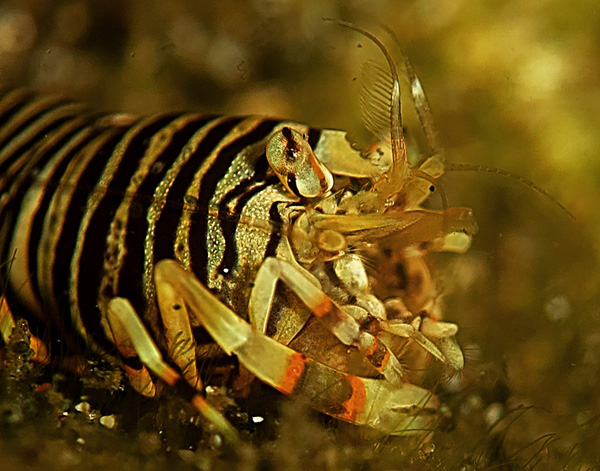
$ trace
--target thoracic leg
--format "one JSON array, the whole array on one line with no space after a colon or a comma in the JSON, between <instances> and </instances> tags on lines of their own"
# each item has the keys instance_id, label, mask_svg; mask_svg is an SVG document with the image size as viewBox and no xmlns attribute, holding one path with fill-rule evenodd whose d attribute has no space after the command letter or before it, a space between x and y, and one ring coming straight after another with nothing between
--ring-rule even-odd
<instances>
[{"instance_id":1,"label":"thoracic leg","mask_svg":"<svg viewBox=\"0 0 600 471\"><path fill-rule=\"evenodd\" d=\"M276 285L281 279L300 299L331 331L343 344L357 347L369 362L393 384L400 384L403 374L402 369L398 360L388 348L378 339L369 333L361 331L358 323L351 315L333 301L322 289L289 262L271 256L265 260L259 269L255 279L254 287L251 293L249 307L249 317L259 332L264 333L273 301Z\"/></svg>"},{"instance_id":2,"label":"thoracic leg","mask_svg":"<svg viewBox=\"0 0 600 471\"><path fill-rule=\"evenodd\" d=\"M9 339L12 332L15 327L15 321L9 306L4 296L0 296L0 332L5 344L9 344ZM44 342L31 333L30 342L30 346L34 353L31 360L43 364L48 364L50 360L48 350Z\"/></svg>"},{"instance_id":3,"label":"thoracic leg","mask_svg":"<svg viewBox=\"0 0 600 471\"><path fill-rule=\"evenodd\" d=\"M413 385L402 383L395 386L386 381L359 377L340 372L308 358L254 329L246 322L236 315L196 279L194 275L186 271L174 260L163 260L155 267L155 277L157 282L170 284L184 299L189 311L226 353L236 355L241 363L261 380L286 394L301 395L308 398L312 407L329 415L360 425L368 425L386 433L398 434L407 433L427 433L433 425L438 402L433 394Z\"/></svg>"},{"instance_id":4,"label":"thoracic leg","mask_svg":"<svg viewBox=\"0 0 600 471\"><path fill-rule=\"evenodd\" d=\"M132 346L142 362L155 374L168 384L179 389L198 411L221 432L226 440L230 442L236 442L239 438L237 432L225 418L212 406L207 402L205 398L178 373L163 360L159 350L141 322L130 303L126 299L116 297L109 302L108 309L110 316L111 327L115 328L121 333L126 333Z\"/></svg>"},{"instance_id":5,"label":"thoracic leg","mask_svg":"<svg viewBox=\"0 0 600 471\"><path fill-rule=\"evenodd\" d=\"M195 351L196 344L192 332L189 314L186 306L182 297L171 285L155 280L159 310L163 323L165 336L169 355L180 370L185 379L198 390L202 390L202 382L198 374Z\"/></svg>"}]
</instances>

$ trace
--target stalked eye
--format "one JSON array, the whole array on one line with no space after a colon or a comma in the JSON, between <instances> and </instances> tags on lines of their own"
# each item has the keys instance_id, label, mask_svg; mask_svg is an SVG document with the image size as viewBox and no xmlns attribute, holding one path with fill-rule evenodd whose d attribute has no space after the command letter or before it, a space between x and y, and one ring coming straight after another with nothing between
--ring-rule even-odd
<instances>
[{"instance_id":1,"label":"stalked eye","mask_svg":"<svg viewBox=\"0 0 600 471\"><path fill-rule=\"evenodd\" d=\"M306 198L312 198L320 196L330 190L333 184L333 177L329 171L315 156L310 146L302 134L286 125L271 137L267 145L266 155L270 165L288 191L299 197Z\"/></svg>"}]
</instances>

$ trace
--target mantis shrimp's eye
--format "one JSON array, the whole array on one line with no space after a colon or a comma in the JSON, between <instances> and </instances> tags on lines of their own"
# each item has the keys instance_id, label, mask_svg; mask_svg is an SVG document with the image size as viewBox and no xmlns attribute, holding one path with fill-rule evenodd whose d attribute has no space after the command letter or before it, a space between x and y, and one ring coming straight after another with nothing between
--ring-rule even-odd
<instances>
[{"instance_id":1,"label":"mantis shrimp's eye","mask_svg":"<svg viewBox=\"0 0 600 471\"><path fill-rule=\"evenodd\" d=\"M314 198L322 195L331 189L333 182L333 177L329 171L315 156L310 146L302 134L285 125L281 130L275 133L268 142L266 154L270 165L288 191L299 197L308 198Z\"/></svg>"}]
</instances>

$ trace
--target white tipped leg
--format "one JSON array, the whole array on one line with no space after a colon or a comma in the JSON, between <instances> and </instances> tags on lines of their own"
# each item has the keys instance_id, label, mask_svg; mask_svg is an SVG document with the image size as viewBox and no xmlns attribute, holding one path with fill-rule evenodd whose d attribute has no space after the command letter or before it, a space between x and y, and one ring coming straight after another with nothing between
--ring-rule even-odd
<instances>
[{"instance_id":1,"label":"white tipped leg","mask_svg":"<svg viewBox=\"0 0 600 471\"><path fill-rule=\"evenodd\" d=\"M135 312L129 301L123 298L113 298L109 303L108 308L111 320L111 327L115 326L121 333L126 332L133 347L139 356L140 360L155 374L168 384L172 386L176 386L183 389L192 388L176 371L163 361L160 352ZM191 396L190 401L194 407L221 432L226 440L233 443L238 440L238 433L225 418L199 394L195 390L191 391L187 391Z\"/></svg>"},{"instance_id":2,"label":"white tipped leg","mask_svg":"<svg viewBox=\"0 0 600 471\"><path fill-rule=\"evenodd\" d=\"M455 338L458 328L456 324L447 322L439 321L426 317L422 321L421 330L425 336L429 337L439 348L443 353L447 363L457 370L464 368L464 356L462 351Z\"/></svg>"}]
</instances>

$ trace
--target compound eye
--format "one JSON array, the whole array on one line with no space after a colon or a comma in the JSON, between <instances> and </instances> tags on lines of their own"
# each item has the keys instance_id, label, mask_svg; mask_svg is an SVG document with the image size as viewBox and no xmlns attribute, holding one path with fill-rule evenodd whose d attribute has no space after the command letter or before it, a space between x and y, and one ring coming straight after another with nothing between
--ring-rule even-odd
<instances>
[{"instance_id":1,"label":"compound eye","mask_svg":"<svg viewBox=\"0 0 600 471\"><path fill-rule=\"evenodd\" d=\"M275 133L270 139L267 145L266 155L270 165L288 191L301 198L312 198L323 195L333 187L333 177L326 167L318 161L308 143L302 134L288 126L284 126L281 130Z\"/></svg>"},{"instance_id":2,"label":"compound eye","mask_svg":"<svg viewBox=\"0 0 600 471\"><path fill-rule=\"evenodd\" d=\"M301 145L301 141L304 141L303 137L298 141L298 136L294 136L294 135L290 127L284 127L281 131L282 135L285 139L284 144L284 154L286 161L290 163L294 163L300 157Z\"/></svg>"}]
</instances>

